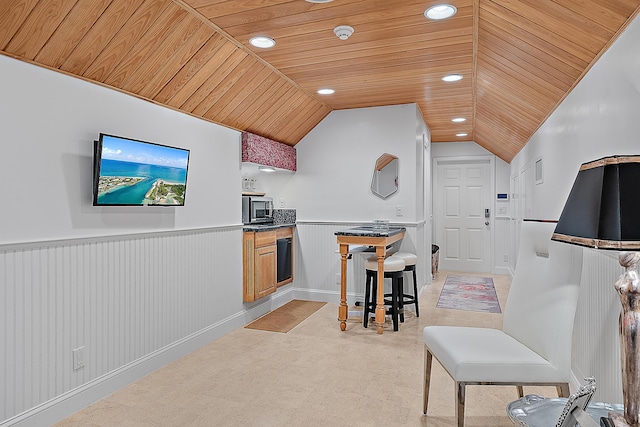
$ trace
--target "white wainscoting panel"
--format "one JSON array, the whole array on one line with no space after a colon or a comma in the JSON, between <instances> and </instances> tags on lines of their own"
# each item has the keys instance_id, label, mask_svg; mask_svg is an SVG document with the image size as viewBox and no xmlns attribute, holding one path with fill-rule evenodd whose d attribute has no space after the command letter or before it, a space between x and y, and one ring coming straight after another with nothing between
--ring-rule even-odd
<instances>
[{"instance_id":1,"label":"white wainscoting panel","mask_svg":"<svg viewBox=\"0 0 640 427\"><path fill-rule=\"evenodd\" d=\"M232 317L243 317L242 290L241 226L190 231L28 244L0 247L0 405L0 423L122 367ZM72 350L83 347L85 367L73 370Z\"/></svg>"},{"instance_id":2,"label":"white wainscoting panel","mask_svg":"<svg viewBox=\"0 0 640 427\"><path fill-rule=\"evenodd\" d=\"M613 285L624 270L618 263L617 252L588 249L583 249L583 268L578 305L576 313L573 341L574 374L579 377L575 379L582 384L584 377L593 376L598 384L594 400L615 403L622 403L621 369L618 327L618 320L621 306L619 297Z\"/></svg>"},{"instance_id":3,"label":"white wainscoting panel","mask_svg":"<svg viewBox=\"0 0 640 427\"><path fill-rule=\"evenodd\" d=\"M494 261L492 271L495 274L510 274L509 269L509 261L512 255L511 252L510 226L512 221L509 217L495 217L493 223L494 230L493 234L494 238Z\"/></svg>"}]
</instances>

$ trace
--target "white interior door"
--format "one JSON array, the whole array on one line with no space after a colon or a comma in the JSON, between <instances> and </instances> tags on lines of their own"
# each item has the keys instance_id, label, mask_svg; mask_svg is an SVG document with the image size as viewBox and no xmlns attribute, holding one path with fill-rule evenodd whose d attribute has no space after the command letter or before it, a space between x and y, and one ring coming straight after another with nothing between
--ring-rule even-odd
<instances>
[{"instance_id":1,"label":"white interior door","mask_svg":"<svg viewBox=\"0 0 640 427\"><path fill-rule=\"evenodd\" d=\"M491 266L491 211L487 214L484 209L491 209L491 165L489 160L471 160L467 161L439 161L436 168L437 178L435 209L436 213L436 242L440 247L439 257L440 269L464 272L490 272Z\"/></svg>"}]
</instances>

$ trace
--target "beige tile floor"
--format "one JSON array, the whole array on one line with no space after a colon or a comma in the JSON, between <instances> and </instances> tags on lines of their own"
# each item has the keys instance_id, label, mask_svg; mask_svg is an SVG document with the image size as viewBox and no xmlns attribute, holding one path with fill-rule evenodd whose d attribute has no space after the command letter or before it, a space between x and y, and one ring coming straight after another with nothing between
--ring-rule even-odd
<instances>
[{"instance_id":1,"label":"beige tile floor","mask_svg":"<svg viewBox=\"0 0 640 427\"><path fill-rule=\"evenodd\" d=\"M454 426L454 383L438 363L434 364L428 417L422 415L423 357L422 328L427 325L471 325L500 328L502 315L435 308L440 291L448 272L440 271L434 282L422 292L420 302L420 318L409 312L398 332L393 332L389 320L382 335L376 335L375 326L364 329L358 319L350 319L345 333L338 329L337 304L327 304L287 334L260 331L241 328L170 364L58 423L57 427L82 426L324 426ZM518 397L515 387L471 386L467 388L466 426L512 426L505 412L505 405ZM494 279L501 306L505 304L510 282L507 276L487 275ZM555 387L525 388L525 392L555 397Z\"/></svg>"}]
</instances>

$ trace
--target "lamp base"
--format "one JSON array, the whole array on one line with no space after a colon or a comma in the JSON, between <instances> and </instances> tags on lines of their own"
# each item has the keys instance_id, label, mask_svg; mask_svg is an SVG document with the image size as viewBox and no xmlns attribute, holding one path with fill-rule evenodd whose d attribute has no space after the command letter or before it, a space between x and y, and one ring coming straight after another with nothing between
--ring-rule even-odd
<instances>
[{"instance_id":1,"label":"lamp base","mask_svg":"<svg viewBox=\"0 0 640 427\"><path fill-rule=\"evenodd\" d=\"M635 427L627 423L623 415L618 413L610 412L608 418L601 418L601 426L608 427ZM603 424L603 420L607 420L608 424Z\"/></svg>"},{"instance_id":2,"label":"lamp base","mask_svg":"<svg viewBox=\"0 0 640 427\"><path fill-rule=\"evenodd\" d=\"M619 321L620 343L624 416L610 413L609 418L613 419L615 427L640 427L640 378L637 374L640 370L640 343L639 339L640 325L640 278L638 272L638 264L640 260L640 252L620 252L619 257L619 263L626 270L615 283L615 288L621 299L622 309Z\"/></svg>"}]
</instances>

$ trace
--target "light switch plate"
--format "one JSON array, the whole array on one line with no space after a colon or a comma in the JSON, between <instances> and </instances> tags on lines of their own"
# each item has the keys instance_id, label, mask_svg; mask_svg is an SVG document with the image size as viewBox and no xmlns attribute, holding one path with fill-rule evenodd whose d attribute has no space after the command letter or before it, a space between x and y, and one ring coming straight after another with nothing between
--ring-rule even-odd
<instances>
[{"instance_id":1,"label":"light switch plate","mask_svg":"<svg viewBox=\"0 0 640 427\"><path fill-rule=\"evenodd\" d=\"M84 346L80 346L82 347L77 348L72 351L73 355L73 371L78 370L84 367L85 366L84 355Z\"/></svg>"}]
</instances>

